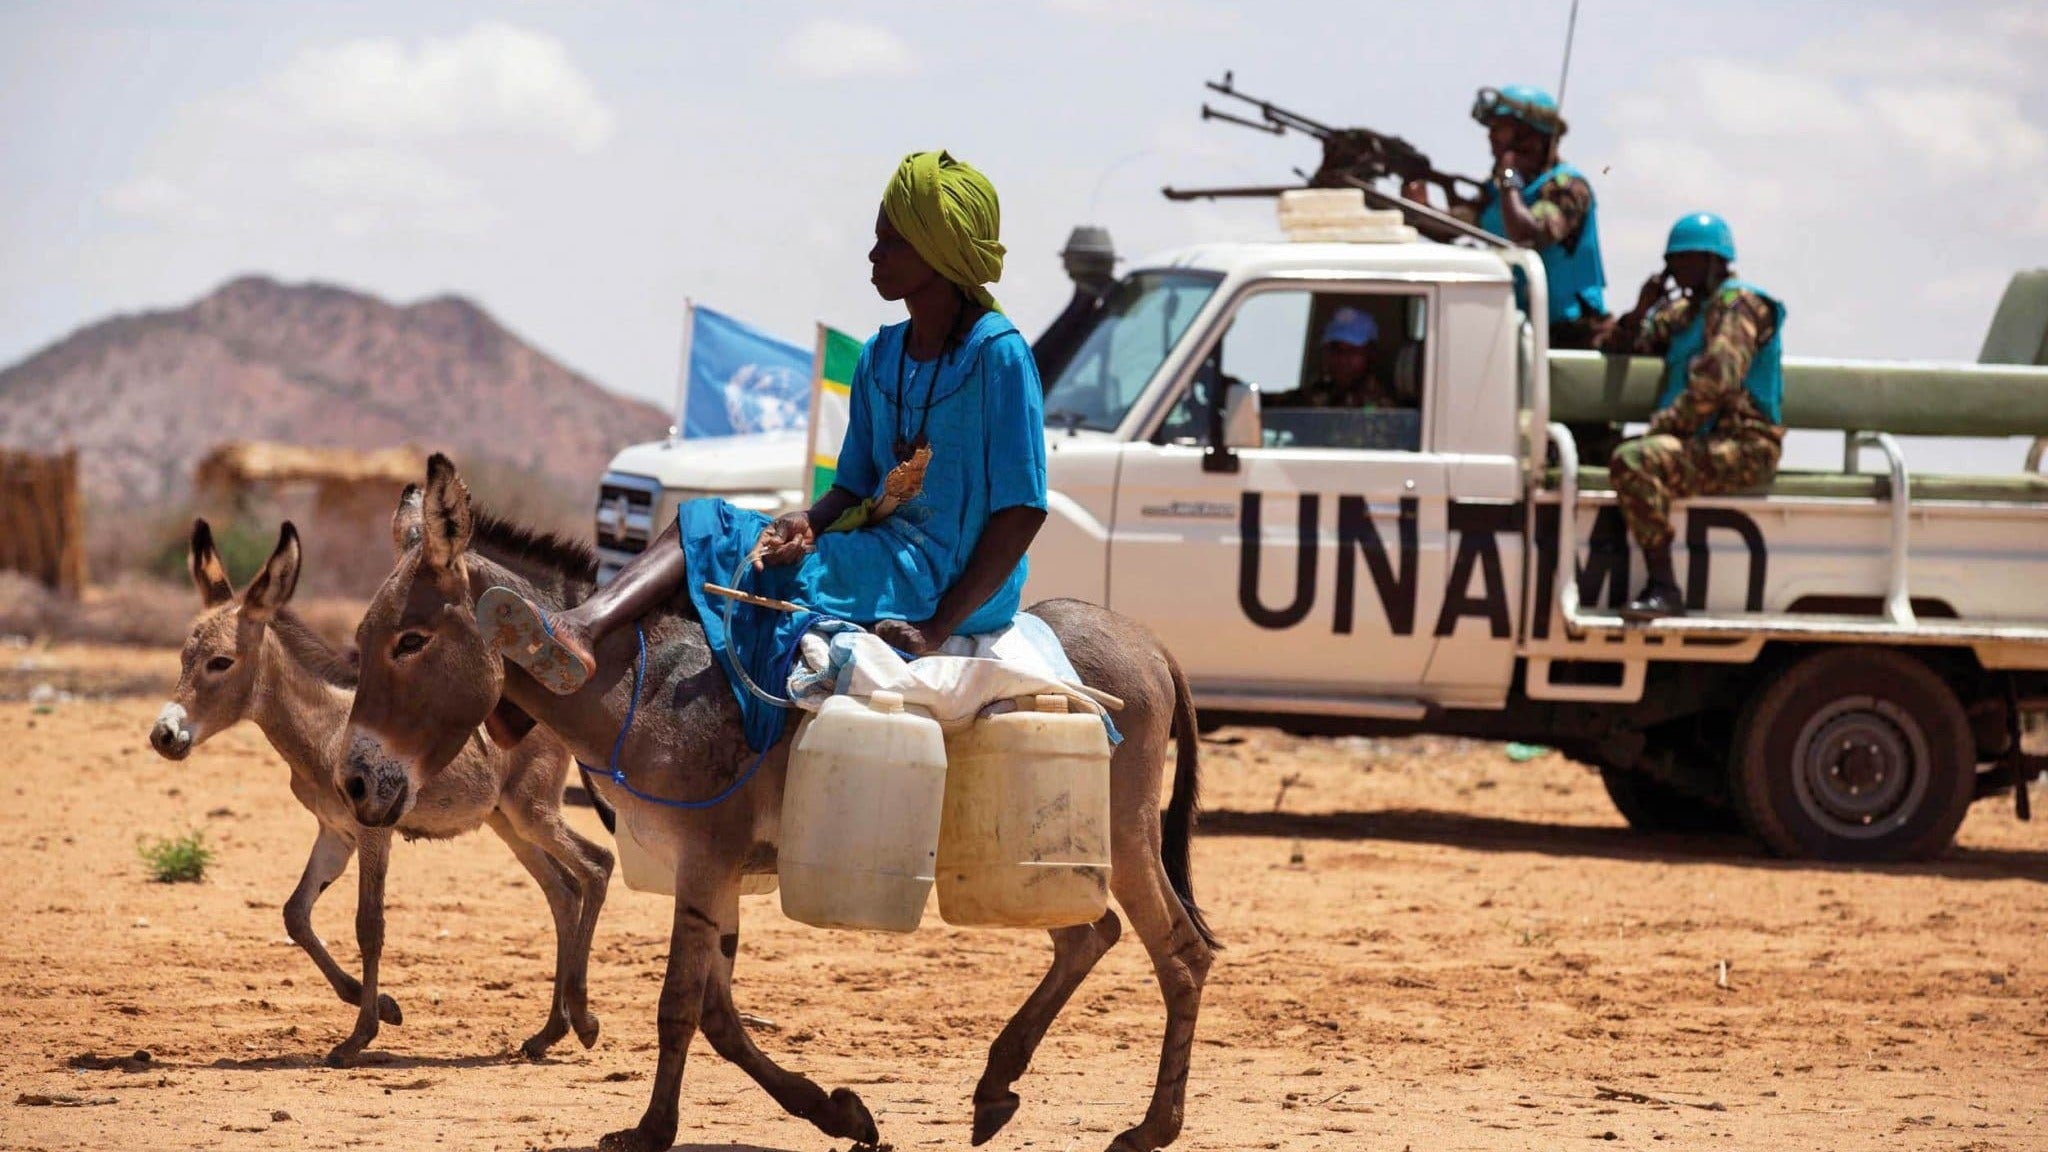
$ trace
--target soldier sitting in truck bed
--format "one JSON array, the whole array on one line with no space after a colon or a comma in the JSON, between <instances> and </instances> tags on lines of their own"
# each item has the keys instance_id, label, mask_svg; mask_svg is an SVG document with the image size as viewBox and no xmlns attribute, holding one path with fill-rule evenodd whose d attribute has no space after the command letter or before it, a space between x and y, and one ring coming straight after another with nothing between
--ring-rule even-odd
<instances>
[{"instance_id":1,"label":"soldier sitting in truck bed","mask_svg":"<svg viewBox=\"0 0 2048 1152\"><path fill-rule=\"evenodd\" d=\"M1670 507L1672 499L1734 491L1766 483L1776 474L1783 437L1781 409L1781 338L1786 309L1771 296L1734 276L1735 249L1730 228L1719 216L1700 212L1679 219L1668 236L1665 267L1644 283L1636 308L1616 322L1598 341L1602 350L1664 355L1666 378L1645 436L1623 443L1612 455L1611 478L1629 530L1644 554L1650 574L1644 592L1621 611L1625 618L1639 621L1684 614L1684 600L1673 575ZM1677 285L1683 297L1667 301L1667 281Z\"/></svg>"}]
</instances>

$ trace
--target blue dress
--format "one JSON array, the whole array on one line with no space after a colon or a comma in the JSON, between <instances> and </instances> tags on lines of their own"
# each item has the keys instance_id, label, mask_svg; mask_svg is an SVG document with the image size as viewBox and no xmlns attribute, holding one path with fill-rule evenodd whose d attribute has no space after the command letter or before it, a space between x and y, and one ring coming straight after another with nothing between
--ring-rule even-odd
<instances>
[{"instance_id":1,"label":"blue dress","mask_svg":"<svg viewBox=\"0 0 2048 1152\"><path fill-rule=\"evenodd\" d=\"M740 573L743 589L796 602L819 614L868 626L885 619L923 621L935 613L944 594L963 575L991 515L1010 507L1046 508L1046 466L1042 388L1028 344L1007 317L991 311L980 317L961 342L932 362L907 356L908 322L884 328L864 346L851 382L848 430L840 450L836 485L864 498L879 496L900 444L910 446L922 435L933 451L921 492L876 526L818 536L816 551L798 564ZM714 651L732 678L724 621L726 601L703 593L703 582L728 583L771 518L708 498L686 504L677 514L691 595ZM738 605L733 614L734 646L754 682L779 695L799 637L812 619ZM1010 623L1019 610L1028 564L1021 559L1001 587L960 625L962 635L995 631ZM735 680L751 746L759 750L779 740L785 714L751 697Z\"/></svg>"}]
</instances>

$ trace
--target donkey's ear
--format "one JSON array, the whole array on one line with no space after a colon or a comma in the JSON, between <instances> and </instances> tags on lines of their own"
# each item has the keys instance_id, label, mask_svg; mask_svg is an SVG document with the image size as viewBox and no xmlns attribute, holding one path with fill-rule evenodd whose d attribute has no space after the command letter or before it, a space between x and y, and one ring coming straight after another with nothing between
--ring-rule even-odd
<instances>
[{"instance_id":1,"label":"donkey's ear","mask_svg":"<svg viewBox=\"0 0 2048 1152\"><path fill-rule=\"evenodd\" d=\"M268 624L291 598L295 590L301 567L301 546L295 526L287 520L281 527L279 541L273 553L242 595L241 618L257 623Z\"/></svg>"},{"instance_id":2,"label":"donkey's ear","mask_svg":"<svg viewBox=\"0 0 2048 1152\"><path fill-rule=\"evenodd\" d=\"M421 542L423 493L420 485L409 483L405 487L392 517L391 526L394 554L401 558Z\"/></svg>"},{"instance_id":3,"label":"donkey's ear","mask_svg":"<svg viewBox=\"0 0 2048 1152\"><path fill-rule=\"evenodd\" d=\"M444 454L436 453L430 457L422 510L423 555L427 563L438 568L449 568L467 550L473 526L470 492L453 463Z\"/></svg>"},{"instance_id":4,"label":"donkey's ear","mask_svg":"<svg viewBox=\"0 0 2048 1152\"><path fill-rule=\"evenodd\" d=\"M205 607L212 608L232 600L235 594L219 554L208 522L202 518L194 521L192 530L188 565L191 576L201 596Z\"/></svg>"}]
</instances>

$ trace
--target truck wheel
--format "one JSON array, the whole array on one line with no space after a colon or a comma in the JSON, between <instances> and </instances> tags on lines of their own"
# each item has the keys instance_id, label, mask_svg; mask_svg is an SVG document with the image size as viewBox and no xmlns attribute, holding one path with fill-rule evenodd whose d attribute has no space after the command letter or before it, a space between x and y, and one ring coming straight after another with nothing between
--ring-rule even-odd
<instances>
[{"instance_id":1,"label":"truck wheel","mask_svg":"<svg viewBox=\"0 0 2048 1152\"><path fill-rule=\"evenodd\" d=\"M1720 834L1739 832L1743 827L1735 814L1728 809L1688 795L1646 773L1602 764L1599 774L1607 793L1632 830L1643 833Z\"/></svg>"},{"instance_id":2,"label":"truck wheel","mask_svg":"<svg viewBox=\"0 0 2048 1152\"><path fill-rule=\"evenodd\" d=\"M1953 692L1925 663L1893 649L1836 648L1813 654L1790 666L1752 699L1738 727L1730 773L1737 809L1750 830L1780 856L1843 861L1921 860L1939 855L1951 842L1974 796L1975 766L1968 718Z\"/></svg>"}]
</instances>

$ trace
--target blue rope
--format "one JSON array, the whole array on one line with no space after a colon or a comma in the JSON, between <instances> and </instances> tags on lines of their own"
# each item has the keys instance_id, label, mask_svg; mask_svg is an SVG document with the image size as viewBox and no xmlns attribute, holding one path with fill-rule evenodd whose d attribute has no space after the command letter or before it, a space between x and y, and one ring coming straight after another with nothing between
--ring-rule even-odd
<instances>
[{"instance_id":1,"label":"blue rope","mask_svg":"<svg viewBox=\"0 0 2048 1152\"><path fill-rule=\"evenodd\" d=\"M637 652L632 692L626 716L612 747L607 767L602 773L634 798L664 807L693 810L709 809L723 803L753 778L765 760L768 749L761 750L752 766L726 789L710 799L698 801L675 800L640 791L629 782L619 762L624 743L634 721L645 677L646 649L644 627L636 621ZM597 772L579 759L576 763L587 772Z\"/></svg>"}]
</instances>

